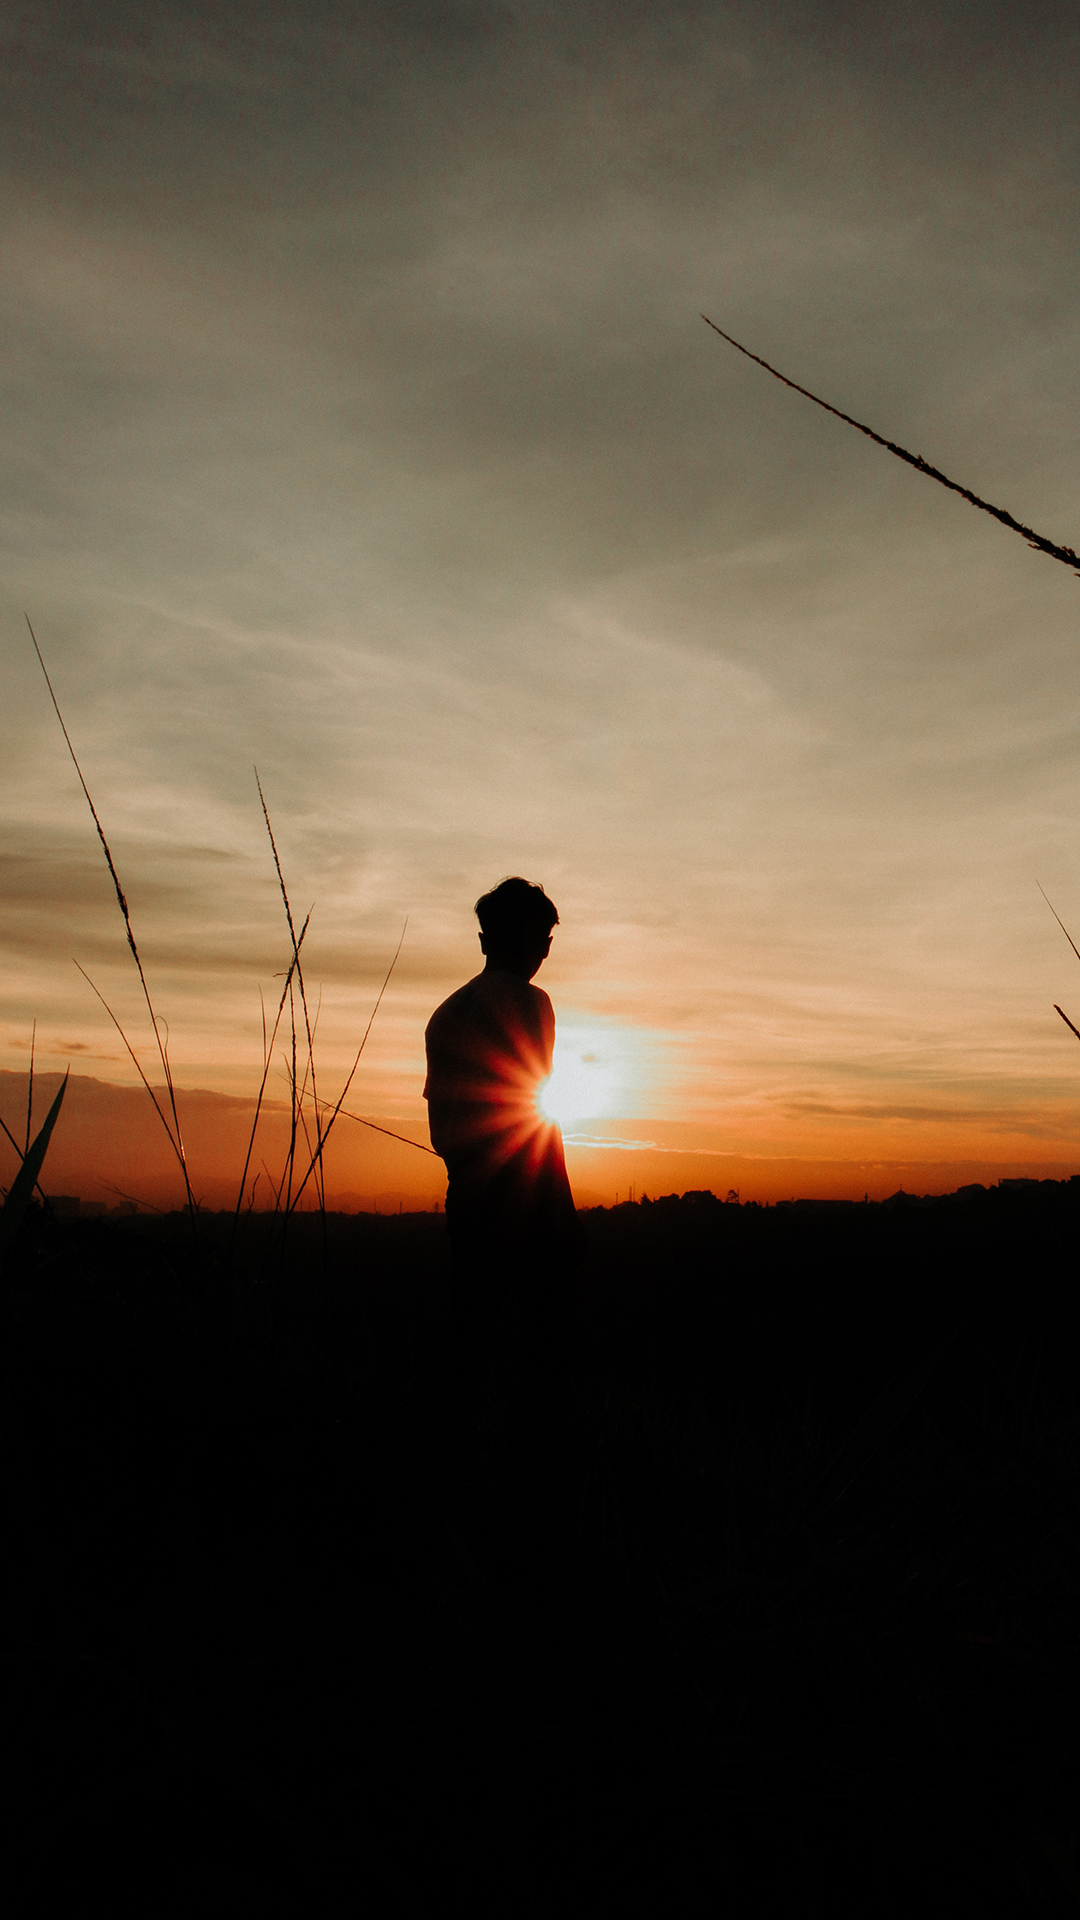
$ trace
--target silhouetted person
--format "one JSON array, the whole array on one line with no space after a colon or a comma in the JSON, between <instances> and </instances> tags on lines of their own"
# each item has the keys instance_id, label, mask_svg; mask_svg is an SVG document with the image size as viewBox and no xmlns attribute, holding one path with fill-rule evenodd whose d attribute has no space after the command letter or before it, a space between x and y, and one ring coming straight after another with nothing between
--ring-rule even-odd
<instances>
[{"instance_id":1,"label":"silhouetted person","mask_svg":"<svg viewBox=\"0 0 1080 1920\"><path fill-rule=\"evenodd\" d=\"M558 911L539 886L511 877L475 903L485 969L437 1008L426 1029L428 1074L425 1087L432 1144L448 1166L446 1215L453 1253L454 1301L449 1338L450 1362L473 1388L482 1388L500 1321L525 1386L565 1379L572 1364L576 1322L575 1273L586 1247L569 1188L559 1127L541 1115L537 1097L552 1068L555 1021L549 997L530 983L549 952Z\"/></svg>"}]
</instances>

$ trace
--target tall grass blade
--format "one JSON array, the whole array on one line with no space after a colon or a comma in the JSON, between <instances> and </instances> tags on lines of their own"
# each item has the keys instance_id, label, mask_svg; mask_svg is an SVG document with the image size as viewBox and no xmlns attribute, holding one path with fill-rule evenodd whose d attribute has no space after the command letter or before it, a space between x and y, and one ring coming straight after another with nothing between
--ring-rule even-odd
<instances>
[{"instance_id":1,"label":"tall grass blade","mask_svg":"<svg viewBox=\"0 0 1080 1920\"><path fill-rule=\"evenodd\" d=\"M296 1095L297 1107L308 1153L314 1167L314 1176L320 1208L325 1212L325 1178L320 1150L312 1157L311 1146L304 1109L304 1103L307 1096L309 1073L313 1068L314 1058L314 1044L321 1012L321 1001L322 993L320 988L319 1000L314 1021L310 1027L308 1064L305 1068L302 1080ZM312 1071L312 1088L311 1097L314 1104L317 1137L321 1144L320 1123L320 1109L324 1103L318 1100Z\"/></svg>"},{"instance_id":2,"label":"tall grass blade","mask_svg":"<svg viewBox=\"0 0 1080 1920\"><path fill-rule=\"evenodd\" d=\"M187 1178L186 1166L180 1146L134 1051L116 1016L81 964L77 960L73 962L102 1004L117 1030L135 1066L143 1085L151 1099L168 1137L184 1176L189 1205L195 1208Z\"/></svg>"},{"instance_id":3,"label":"tall grass blade","mask_svg":"<svg viewBox=\"0 0 1080 1920\"><path fill-rule=\"evenodd\" d=\"M0 1212L0 1259L5 1255L24 1217L32 1195L64 1097L69 1075L66 1073L39 1134L28 1150Z\"/></svg>"},{"instance_id":4,"label":"tall grass blade","mask_svg":"<svg viewBox=\"0 0 1080 1920\"><path fill-rule=\"evenodd\" d=\"M316 1120L317 1134L321 1124L318 1113L315 1073L313 1035L306 998L306 991L291 908L269 815L257 768L254 771L265 823L270 841L296 964L296 979L300 994L304 1020L313 1097L316 1101ZM316 1158L321 1165L321 1134ZM295 1075L294 1071L294 1095L295 1091Z\"/></svg>"},{"instance_id":5,"label":"tall grass blade","mask_svg":"<svg viewBox=\"0 0 1080 1920\"><path fill-rule=\"evenodd\" d=\"M381 988L342 1092L325 1127L320 1133L317 1154L321 1161L326 1142L340 1112L358 1066L373 1024L400 954L408 924L408 916L406 916L401 936ZM313 1160L296 1195L298 1199L313 1169ZM313 1084L313 1098L316 1098Z\"/></svg>"},{"instance_id":6,"label":"tall grass blade","mask_svg":"<svg viewBox=\"0 0 1080 1920\"><path fill-rule=\"evenodd\" d=\"M33 1100L33 1087L36 1034L36 1018L33 1023L29 1067L25 1144L21 1146L1 1118L0 1127L14 1149L21 1163L25 1161L30 1149ZM38 1185L38 1190L43 1201L47 1198Z\"/></svg>"},{"instance_id":7,"label":"tall grass blade","mask_svg":"<svg viewBox=\"0 0 1080 1920\"><path fill-rule=\"evenodd\" d=\"M295 957L290 963L270 1039L267 1044L265 1008L263 1003L263 1039L264 1067L242 1174L229 1245L231 1253L254 1145L273 1054L273 1049L297 962ZM296 945L297 955L302 947L310 922L310 913L305 920Z\"/></svg>"},{"instance_id":8,"label":"tall grass blade","mask_svg":"<svg viewBox=\"0 0 1080 1920\"><path fill-rule=\"evenodd\" d=\"M1039 891L1069 943L1076 957L1080 960L1080 951L1053 906L1040 883L1036 881ZM1072 1022L1057 1003L1054 1003L1054 1009L1076 1037L1080 1040L1080 1030Z\"/></svg>"},{"instance_id":9,"label":"tall grass blade","mask_svg":"<svg viewBox=\"0 0 1080 1920\"><path fill-rule=\"evenodd\" d=\"M290 1140L287 1163L286 1216L291 1210L292 1183L294 1170L297 1127L296 1094L297 1064L295 1001L294 989L290 987L289 1001L291 1036L291 1058L286 1058L286 1071L291 1090L291 1113Z\"/></svg>"},{"instance_id":10,"label":"tall grass blade","mask_svg":"<svg viewBox=\"0 0 1080 1920\"><path fill-rule=\"evenodd\" d=\"M1080 1030L1070 1020L1057 1003L1054 1003L1054 1009L1077 1038L1080 1039Z\"/></svg>"},{"instance_id":11,"label":"tall grass blade","mask_svg":"<svg viewBox=\"0 0 1080 1920\"><path fill-rule=\"evenodd\" d=\"M33 1022L28 1083L25 1156L30 1151L33 1101L33 1088L36 1030L36 1018Z\"/></svg>"},{"instance_id":12,"label":"tall grass blade","mask_svg":"<svg viewBox=\"0 0 1080 1920\"><path fill-rule=\"evenodd\" d=\"M262 1168L266 1176L270 1189L274 1192L275 1200L273 1211L275 1217L280 1209L280 1199L281 1187L284 1181L284 1174L280 1183L275 1184L274 1177L266 1163L265 1159L262 1160Z\"/></svg>"},{"instance_id":13,"label":"tall grass blade","mask_svg":"<svg viewBox=\"0 0 1080 1920\"><path fill-rule=\"evenodd\" d=\"M21 1163L25 1160L26 1154L2 1119L0 1119L0 1128L14 1149ZM47 1197L38 1184L38 1192L44 1202Z\"/></svg>"},{"instance_id":14,"label":"tall grass blade","mask_svg":"<svg viewBox=\"0 0 1080 1920\"><path fill-rule=\"evenodd\" d=\"M1030 546L1072 567L1080 578L1080 556L1070 548L1057 545L1018 521L1004 509L998 508L952 480L918 456L912 454L831 405L783 374L721 329L702 313L701 318L722 338L789 388L808 398L824 410L855 428L875 443L996 519L1025 538Z\"/></svg>"},{"instance_id":15,"label":"tall grass blade","mask_svg":"<svg viewBox=\"0 0 1080 1920\"><path fill-rule=\"evenodd\" d=\"M1057 923L1064 934L1077 958L1080 959L1080 950L1074 941L1055 910L1040 883L1036 881L1038 888Z\"/></svg>"},{"instance_id":16,"label":"tall grass blade","mask_svg":"<svg viewBox=\"0 0 1080 1920\"><path fill-rule=\"evenodd\" d=\"M342 1116L396 1140L409 1145L434 1157L441 1157L432 1147L419 1143L359 1116L344 1108L339 1104L334 1113L340 1112ZM323 1102L324 1108L329 1107L330 1103Z\"/></svg>"},{"instance_id":17,"label":"tall grass blade","mask_svg":"<svg viewBox=\"0 0 1080 1920\"><path fill-rule=\"evenodd\" d=\"M143 1208L162 1217L167 1217L167 1211L140 1197L131 1195L111 1182L103 1182L107 1190L115 1194L121 1199L129 1202L138 1209Z\"/></svg>"},{"instance_id":18,"label":"tall grass blade","mask_svg":"<svg viewBox=\"0 0 1080 1920\"><path fill-rule=\"evenodd\" d=\"M4 1121L0 1118L0 1128L13 1147L18 1157L21 1164L25 1157L26 1150L21 1146L9 1129Z\"/></svg>"},{"instance_id":19,"label":"tall grass blade","mask_svg":"<svg viewBox=\"0 0 1080 1920\"><path fill-rule=\"evenodd\" d=\"M169 1098L175 1135L173 1143L181 1166L190 1215L194 1230L196 1208L189 1180L173 1082L166 1047L163 1043L133 931L128 906L102 825L91 797L64 721L28 615L24 615L35 651L66 743L100 840L124 922L128 944L135 962L158 1048Z\"/></svg>"}]
</instances>

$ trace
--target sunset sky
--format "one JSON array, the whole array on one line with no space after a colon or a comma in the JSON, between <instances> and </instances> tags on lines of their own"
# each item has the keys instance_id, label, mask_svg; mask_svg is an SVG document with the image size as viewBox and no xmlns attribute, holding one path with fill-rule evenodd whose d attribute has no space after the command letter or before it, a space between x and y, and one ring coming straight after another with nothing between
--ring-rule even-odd
<instances>
[{"instance_id":1,"label":"sunset sky","mask_svg":"<svg viewBox=\"0 0 1080 1920\"><path fill-rule=\"evenodd\" d=\"M307 949L323 1084L337 1094L407 917L404 947L352 1090L351 1109L424 1142L423 1029L434 1006L479 967L473 900L509 872L542 882L562 915L542 984L559 1019L572 1176L582 1198L707 1186L756 1198L946 1190L967 1180L1080 1171L1080 1051L1052 1004L1080 1020L1080 970L1036 883L1080 942L1080 579L760 372L704 326L702 312L800 382L1059 542L1080 547L1080 17L1064 4L442 4L88 5L8 5L0 25L3 431L0 1112L13 1128L35 1018L38 1068L129 1088L135 1070L72 958L86 967L150 1067L152 1041L102 855L23 623L28 611L120 872L179 1084L203 1097L200 1178L221 1178L262 1065L259 989L274 1002L289 948L252 768L257 762L297 915L313 910ZM438 1163L343 1122L335 1191L430 1201L440 1192ZM78 1161L98 1095L82 1086L83 1133L57 1131L55 1176L89 1195L105 1164ZM116 1184L140 1178L139 1149L117 1133Z\"/></svg>"}]
</instances>

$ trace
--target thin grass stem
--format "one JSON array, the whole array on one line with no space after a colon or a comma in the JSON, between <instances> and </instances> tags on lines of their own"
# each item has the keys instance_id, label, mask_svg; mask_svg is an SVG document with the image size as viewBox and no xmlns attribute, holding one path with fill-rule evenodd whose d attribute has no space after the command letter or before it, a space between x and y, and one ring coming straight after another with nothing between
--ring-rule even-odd
<instances>
[{"instance_id":1,"label":"thin grass stem","mask_svg":"<svg viewBox=\"0 0 1080 1920\"><path fill-rule=\"evenodd\" d=\"M887 440L868 427L834 407L778 371L775 367L734 339L702 313L700 317L722 338L789 388L808 398L824 410L848 424L898 458L939 483L1025 538L1029 546L1071 567L1080 575L1080 556L1072 548L1057 545L1017 520L1005 510L995 506L949 478L922 458Z\"/></svg>"},{"instance_id":2,"label":"thin grass stem","mask_svg":"<svg viewBox=\"0 0 1080 1920\"><path fill-rule=\"evenodd\" d=\"M406 1136L402 1136L394 1132L353 1113L349 1110L340 1107L335 1111L340 1111L341 1116L417 1149L435 1157L442 1158L432 1147L413 1141ZM328 1107L330 1103L324 1102L324 1107Z\"/></svg>"},{"instance_id":3,"label":"thin grass stem","mask_svg":"<svg viewBox=\"0 0 1080 1920\"><path fill-rule=\"evenodd\" d=\"M254 771L265 823L269 837L296 963L296 976L301 999L312 1079L312 1091L316 1095L313 1037L306 997L306 990L289 898L265 799L256 766Z\"/></svg>"},{"instance_id":4,"label":"thin grass stem","mask_svg":"<svg viewBox=\"0 0 1080 1920\"><path fill-rule=\"evenodd\" d=\"M243 1195L252 1154L272 1058L272 1052L288 994L296 961L295 956L289 967L270 1039L267 1045L265 1007L260 986L260 1000L262 1005L264 1066L245 1160L240 1185L229 1245L230 1256L234 1240L237 1221L243 1201ZM302 926L297 945L297 953L302 946L310 923L310 913Z\"/></svg>"},{"instance_id":5,"label":"thin grass stem","mask_svg":"<svg viewBox=\"0 0 1080 1920\"><path fill-rule=\"evenodd\" d=\"M25 1160L26 1155L4 1122L0 1118L0 1127L14 1149L21 1163ZM34 1183L43 1202L47 1202L47 1197L39 1183Z\"/></svg>"},{"instance_id":6,"label":"thin grass stem","mask_svg":"<svg viewBox=\"0 0 1080 1920\"><path fill-rule=\"evenodd\" d=\"M1036 881L1038 888L1050 910L1069 943L1076 957L1080 960L1080 951L1052 905L1040 883Z\"/></svg>"},{"instance_id":7,"label":"thin grass stem","mask_svg":"<svg viewBox=\"0 0 1080 1920\"><path fill-rule=\"evenodd\" d=\"M129 1194L112 1183L103 1181L107 1191L111 1191L123 1199L138 1207L144 1207L148 1210L163 1217L167 1216L167 1210L156 1206L144 1199Z\"/></svg>"},{"instance_id":8,"label":"thin grass stem","mask_svg":"<svg viewBox=\"0 0 1080 1920\"><path fill-rule=\"evenodd\" d=\"M335 1123L358 1066L373 1024L400 954L408 924L408 917L406 916L401 936L381 988L344 1087L329 1121L319 1135L318 1155L321 1160L328 1137ZM312 1170L310 1165L297 1194L298 1198ZM317 1098L313 1085L313 1098Z\"/></svg>"},{"instance_id":9,"label":"thin grass stem","mask_svg":"<svg viewBox=\"0 0 1080 1920\"><path fill-rule=\"evenodd\" d=\"M79 962L74 960L75 965L96 995L108 1014L121 1038L161 1121L184 1174L189 1205L194 1208L193 1200L182 1153L168 1120L120 1023L101 993Z\"/></svg>"},{"instance_id":10,"label":"thin grass stem","mask_svg":"<svg viewBox=\"0 0 1080 1920\"><path fill-rule=\"evenodd\" d=\"M290 1140L287 1163L286 1216L291 1212L292 1184L294 1167L297 1126L296 1103L296 1062L297 1058L296 1037L295 996L293 987L290 983L289 997L291 1036L291 1062L286 1056L286 1070L291 1090L291 1117Z\"/></svg>"},{"instance_id":11,"label":"thin grass stem","mask_svg":"<svg viewBox=\"0 0 1080 1920\"><path fill-rule=\"evenodd\" d=\"M30 635L60 726L98 834L124 922L128 944L136 965L162 1063L175 1132L173 1143L182 1171L187 1199L194 1231L196 1209L190 1184L173 1082L166 1047L163 1043L133 931L127 902L101 822L91 797L58 704L57 699L28 615L24 615Z\"/></svg>"},{"instance_id":12,"label":"thin grass stem","mask_svg":"<svg viewBox=\"0 0 1080 1920\"><path fill-rule=\"evenodd\" d=\"M31 1132L33 1097L34 1066L36 1035L36 1018L33 1022L28 1084L25 1154L29 1154L31 1142Z\"/></svg>"},{"instance_id":13,"label":"thin grass stem","mask_svg":"<svg viewBox=\"0 0 1080 1920\"><path fill-rule=\"evenodd\" d=\"M275 1217L279 1210L281 1188L284 1182L284 1173L280 1182L275 1185L275 1180L264 1158L261 1164L267 1178L269 1186L274 1193L275 1199L273 1213Z\"/></svg>"},{"instance_id":14,"label":"thin grass stem","mask_svg":"<svg viewBox=\"0 0 1080 1920\"><path fill-rule=\"evenodd\" d=\"M1054 1002L1054 1009L1077 1038L1080 1040L1080 1029L1077 1028L1058 1005Z\"/></svg>"},{"instance_id":15,"label":"thin grass stem","mask_svg":"<svg viewBox=\"0 0 1080 1920\"><path fill-rule=\"evenodd\" d=\"M298 1110L303 1121L304 1101L307 1096L309 1071L313 1058L313 1046L318 1024L318 1020L321 1009L321 991L315 1021L310 1029L309 1063L305 1066L303 1078L297 1096ZM325 1209L324 1180L321 1176L322 1172L321 1164L316 1153L315 1183L320 1199L320 1205ZM318 1137L319 1127L319 1105L313 1083L311 1096L315 1106L316 1131ZM311 1157L310 1139L307 1132L306 1122L303 1122L305 1140Z\"/></svg>"}]
</instances>

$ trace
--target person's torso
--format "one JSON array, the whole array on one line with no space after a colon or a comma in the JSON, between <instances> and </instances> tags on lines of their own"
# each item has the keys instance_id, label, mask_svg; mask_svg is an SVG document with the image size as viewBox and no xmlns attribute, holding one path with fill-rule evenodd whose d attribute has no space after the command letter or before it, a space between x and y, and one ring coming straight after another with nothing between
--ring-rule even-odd
<instances>
[{"instance_id":1,"label":"person's torso","mask_svg":"<svg viewBox=\"0 0 1080 1920\"><path fill-rule=\"evenodd\" d=\"M431 1018L426 1033L428 1075L425 1087L432 1143L448 1166L447 1219L458 1232L495 1230L539 1245L576 1247L580 1236L567 1177L560 1130L539 1111L538 1095L553 1066L554 1016L547 994L514 976L492 970L482 973L442 1004Z\"/></svg>"}]
</instances>

